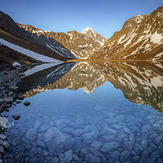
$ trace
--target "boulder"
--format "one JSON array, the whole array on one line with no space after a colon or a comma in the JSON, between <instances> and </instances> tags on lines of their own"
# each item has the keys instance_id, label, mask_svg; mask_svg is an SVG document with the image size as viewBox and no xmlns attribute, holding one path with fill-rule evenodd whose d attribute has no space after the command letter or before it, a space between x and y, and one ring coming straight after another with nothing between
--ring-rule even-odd
<instances>
[{"instance_id":1,"label":"boulder","mask_svg":"<svg viewBox=\"0 0 163 163\"><path fill-rule=\"evenodd\" d=\"M5 99L4 97L4 102L8 103L12 103L14 101L13 97L6 97Z\"/></svg>"},{"instance_id":2,"label":"boulder","mask_svg":"<svg viewBox=\"0 0 163 163\"><path fill-rule=\"evenodd\" d=\"M23 103L25 106L29 106L30 104L31 103L27 101Z\"/></svg>"},{"instance_id":3,"label":"boulder","mask_svg":"<svg viewBox=\"0 0 163 163\"><path fill-rule=\"evenodd\" d=\"M3 130L8 128L8 119L4 117L0 117L0 128L3 129Z\"/></svg>"},{"instance_id":4,"label":"boulder","mask_svg":"<svg viewBox=\"0 0 163 163\"><path fill-rule=\"evenodd\" d=\"M0 138L1 140L5 140L7 138L4 134L0 134Z\"/></svg>"},{"instance_id":5,"label":"boulder","mask_svg":"<svg viewBox=\"0 0 163 163\"><path fill-rule=\"evenodd\" d=\"M83 134L83 139L85 143L90 143L94 141L98 136L98 133L96 132L91 132Z\"/></svg>"}]
</instances>

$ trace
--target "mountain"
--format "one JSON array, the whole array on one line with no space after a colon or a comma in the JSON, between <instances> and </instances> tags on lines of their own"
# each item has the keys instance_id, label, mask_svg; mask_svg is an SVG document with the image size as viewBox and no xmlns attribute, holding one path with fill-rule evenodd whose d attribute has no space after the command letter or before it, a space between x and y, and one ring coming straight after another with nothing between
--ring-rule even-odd
<instances>
[{"instance_id":1,"label":"mountain","mask_svg":"<svg viewBox=\"0 0 163 163\"><path fill-rule=\"evenodd\" d=\"M121 30L117 32L114 33L112 37L105 42L104 46L99 49L99 51L90 56L89 59L113 59L145 60L163 60L163 9L163 5L156 10L150 14L148 15L139 15L131 18L125 22Z\"/></svg>"},{"instance_id":2,"label":"mountain","mask_svg":"<svg viewBox=\"0 0 163 163\"><path fill-rule=\"evenodd\" d=\"M2 44L13 50L14 54L16 54L16 52L22 53L24 55L28 56L28 58L33 58L37 60L48 62L52 62L55 61L54 59L64 60L76 58L70 51L58 42L52 38L48 38L42 35L38 36L31 33L21 28L13 21L11 17L4 13L0 11L0 44ZM1 58L4 56L2 53Z\"/></svg>"},{"instance_id":3,"label":"mountain","mask_svg":"<svg viewBox=\"0 0 163 163\"><path fill-rule=\"evenodd\" d=\"M38 28L33 27L32 25L20 24L17 23L18 26L33 34L35 34L38 36L44 36L50 38L52 38L60 43L65 47L71 51L77 58L86 58L90 56L90 54L91 54L97 50L102 46L104 45L104 43L107 39L101 35L95 32L92 28L88 27L81 32L79 34L76 30L67 32L67 34L62 32L56 33L55 33L51 31L45 31Z\"/></svg>"}]
</instances>

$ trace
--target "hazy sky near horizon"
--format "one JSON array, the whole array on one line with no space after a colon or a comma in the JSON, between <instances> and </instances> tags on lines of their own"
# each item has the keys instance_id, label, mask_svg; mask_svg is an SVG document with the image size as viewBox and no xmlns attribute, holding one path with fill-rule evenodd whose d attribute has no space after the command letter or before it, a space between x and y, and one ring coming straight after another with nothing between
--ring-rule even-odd
<instances>
[{"instance_id":1,"label":"hazy sky near horizon","mask_svg":"<svg viewBox=\"0 0 163 163\"><path fill-rule=\"evenodd\" d=\"M131 17L142 14L149 14L155 10L163 4L163 0L97 0L39 0L0 0L0 10L11 16L16 22L23 24L29 24L41 29L48 31L61 32L65 32L75 30L79 32L83 30L88 26L92 28L97 32L101 34L107 38L110 38L115 31L119 31L122 27L125 21Z\"/></svg>"}]
</instances>

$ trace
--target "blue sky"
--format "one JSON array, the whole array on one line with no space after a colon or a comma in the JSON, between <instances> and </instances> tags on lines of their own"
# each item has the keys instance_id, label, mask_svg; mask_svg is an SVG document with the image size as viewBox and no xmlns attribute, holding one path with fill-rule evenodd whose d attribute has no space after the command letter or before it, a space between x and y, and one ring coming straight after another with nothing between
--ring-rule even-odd
<instances>
[{"instance_id":1,"label":"blue sky","mask_svg":"<svg viewBox=\"0 0 163 163\"><path fill-rule=\"evenodd\" d=\"M90 27L107 38L110 38L115 31L119 31L122 27L125 21L131 17L142 14L148 14L150 13L162 5L163 5L163 0L0 0L0 10L10 15L14 20L14 21L18 22L22 24L29 24L44 30L58 32L65 32L75 30L79 32L89 26Z\"/></svg>"}]
</instances>

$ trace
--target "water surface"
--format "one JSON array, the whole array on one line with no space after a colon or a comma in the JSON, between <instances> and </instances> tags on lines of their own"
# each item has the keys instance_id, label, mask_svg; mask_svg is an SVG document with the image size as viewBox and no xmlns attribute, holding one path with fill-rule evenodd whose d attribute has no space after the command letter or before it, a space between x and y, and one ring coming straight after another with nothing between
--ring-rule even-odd
<instances>
[{"instance_id":1,"label":"water surface","mask_svg":"<svg viewBox=\"0 0 163 163\"><path fill-rule=\"evenodd\" d=\"M91 62L89 63L68 63L57 66L26 76L20 90L26 97L21 103L13 106L9 113L3 113L9 117L9 128L6 132L10 146L9 151L3 156L6 163L9 162L48 162L59 162L63 163L74 162L90 162L94 163L99 162L103 163L112 162L138 162L147 163L154 162L159 163L163 162L163 69L163 63L141 62L106 62L100 63ZM21 118L16 121L11 117L16 114L20 114ZM22 104L27 100L32 104L27 107Z\"/></svg>"}]
</instances>

